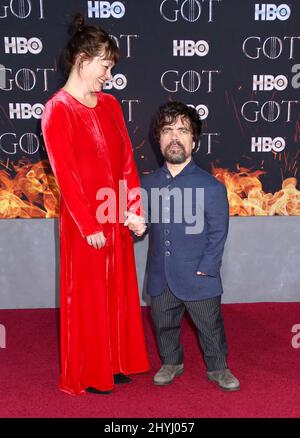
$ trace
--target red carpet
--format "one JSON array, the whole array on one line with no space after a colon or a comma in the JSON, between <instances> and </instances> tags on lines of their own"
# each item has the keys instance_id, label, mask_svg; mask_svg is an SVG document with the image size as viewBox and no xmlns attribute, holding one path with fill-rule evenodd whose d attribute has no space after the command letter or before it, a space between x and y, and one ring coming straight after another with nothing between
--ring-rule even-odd
<instances>
[{"instance_id":1,"label":"red carpet","mask_svg":"<svg viewBox=\"0 0 300 438\"><path fill-rule=\"evenodd\" d=\"M5 349L0 349L0 417L51 417L61 417L152 418L249 417L300 417L300 349L293 349L291 342L293 335L291 331L293 325L300 324L300 303L259 303L249 304L222 305L229 350L228 365L241 381L241 391L233 393L223 392L211 382L206 381L204 364L199 350L196 336L188 321L183 322L182 340L185 352L185 372L169 386L157 387L152 384L152 378L160 363L155 343L150 320L149 309L144 309L144 320L149 354L152 367L151 372L141 375L134 375L132 384L116 386L112 395L104 396L89 394L73 397L59 391L57 385L59 371L58 364L57 322L59 311L46 309L32 310L0 310L0 323L6 327L7 340Z\"/></svg>"}]
</instances>

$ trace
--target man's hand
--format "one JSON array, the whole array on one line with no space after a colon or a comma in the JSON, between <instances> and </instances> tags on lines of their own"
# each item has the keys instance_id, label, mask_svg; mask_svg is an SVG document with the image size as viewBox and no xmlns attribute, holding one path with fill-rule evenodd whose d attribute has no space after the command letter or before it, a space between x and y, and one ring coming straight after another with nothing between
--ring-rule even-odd
<instances>
[{"instance_id":1,"label":"man's hand","mask_svg":"<svg viewBox=\"0 0 300 438\"><path fill-rule=\"evenodd\" d=\"M100 249L105 245L106 241L106 239L102 231L97 233L93 234L86 237L88 244L96 249Z\"/></svg>"},{"instance_id":2,"label":"man's hand","mask_svg":"<svg viewBox=\"0 0 300 438\"><path fill-rule=\"evenodd\" d=\"M135 235L139 237L143 235L146 230L146 227L144 218L136 215L130 211L126 211L125 214L126 219L124 223L124 226L128 226L128 227Z\"/></svg>"}]
</instances>

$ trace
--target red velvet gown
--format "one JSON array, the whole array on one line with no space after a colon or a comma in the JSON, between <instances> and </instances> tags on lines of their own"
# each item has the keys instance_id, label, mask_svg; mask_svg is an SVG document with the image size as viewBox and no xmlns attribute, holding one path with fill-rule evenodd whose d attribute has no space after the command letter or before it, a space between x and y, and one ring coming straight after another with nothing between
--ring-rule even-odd
<instances>
[{"instance_id":1,"label":"red velvet gown","mask_svg":"<svg viewBox=\"0 0 300 438\"><path fill-rule=\"evenodd\" d=\"M61 191L59 220L61 269L60 278L61 312L61 368L60 389L71 394L81 394L89 386L103 391L113 389L113 374L121 373L126 374L145 372L149 369L141 317L141 312L135 266L132 236L128 228L120 221L113 223L105 223L95 217L99 202L96 198L96 194L99 189L108 187L115 191L117 208L119 196L118 189L120 180L126 181L128 191L139 186L139 179L134 162L131 146L120 105L113 96L100 92L97 96L97 104L95 108L88 108L61 88L46 104L42 121L42 128L49 160ZM96 250L87 243L86 236L103 230L107 241L105 247ZM124 206L124 210L131 208L134 203L133 198Z\"/></svg>"}]
</instances>

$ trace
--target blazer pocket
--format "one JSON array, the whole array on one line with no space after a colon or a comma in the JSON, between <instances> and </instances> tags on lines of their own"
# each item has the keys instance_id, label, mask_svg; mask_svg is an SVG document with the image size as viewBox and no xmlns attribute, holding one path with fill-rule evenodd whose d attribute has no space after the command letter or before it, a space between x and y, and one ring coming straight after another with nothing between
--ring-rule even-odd
<instances>
[{"instance_id":1,"label":"blazer pocket","mask_svg":"<svg viewBox=\"0 0 300 438\"><path fill-rule=\"evenodd\" d=\"M192 268L194 268L194 272L197 277L202 278L214 278L215 276L210 275L206 273L204 274L206 275L197 275L197 268L201 258L197 257L187 257L183 259L185 263L186 262L189 263L193 263L196 265Z\"/></svg>"}]
</instances>

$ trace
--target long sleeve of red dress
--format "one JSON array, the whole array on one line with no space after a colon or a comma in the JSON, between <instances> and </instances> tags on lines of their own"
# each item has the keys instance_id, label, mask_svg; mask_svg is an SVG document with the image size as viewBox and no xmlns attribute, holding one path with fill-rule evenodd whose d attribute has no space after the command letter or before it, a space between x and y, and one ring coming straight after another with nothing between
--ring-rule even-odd
<instances>
[{"instance_id":1,"label":"long sleeve of red dress","mask_svg":"<svg viewBox=\"0 0 300 438\"><path fill-rule=\"evenodd\" d=\"M65 202L69 211L81 232L82 236L86 236L103 230L102 225L97 222L96 217L92 212L86 195L83 191L82 184L80 180L80 174L74 158L73 146L74 130L73 132L71 121L65 105L60 102L50 102L46 107L43 116L43 125L42 123L43 134L47 147L47 151L50 163Z\"/></svg>"},{"instance_id":2,"label":"long sleeve of red dress","mask_svg":"<svg viewBox=\"0 0 300 438\"><path fill-rule=\"evenodd\" d=\"M144 372L149 369L144 337L132 239L129 229L119 220L103 223L97 214L99 203L97 196L98 190L103 188L113 190L116 195L116 208L119 208L119 185L125 181L128 190L139 186L139 177L135 166L132 149L119 103L114 97L104 93L99 93L96 108L89 108L61 89L46 104L42 122L42 128L49 159L61 192L59 221L60 243L61 373L59 388L70 394L83 394L88 386L104 391L114 387L113 375L121 372L127 374ZM106 238L106 245L98 250L90 246L84 237L102 230ZM125 211L133 200L128 200L122 208Z\"/></svg>"}]
</instances>

